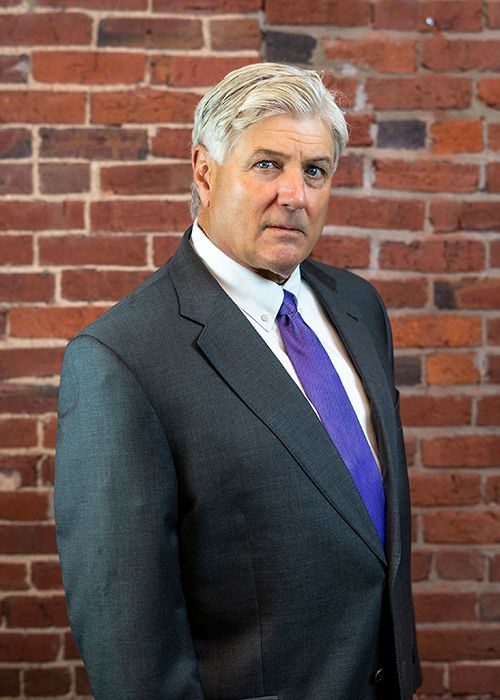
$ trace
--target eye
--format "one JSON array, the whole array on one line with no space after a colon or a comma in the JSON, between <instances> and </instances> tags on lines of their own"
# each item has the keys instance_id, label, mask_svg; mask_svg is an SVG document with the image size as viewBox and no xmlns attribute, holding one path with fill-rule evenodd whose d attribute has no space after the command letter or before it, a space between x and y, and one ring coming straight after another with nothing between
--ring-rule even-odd
<instances>
[{"instance_id":1,"label":"eye","mask_svg":"<svg viewBox=\"0 0 500 700\"><path fill-rule=\"evenodd\" d=\"M318 166L314 165L310 165L305 169L306 175L315 179L319 179L321 177L325 176L325 171L321 168Z\"/></svg>"},{"instance_id":2,"label":"eye","mask_svg":"<svg viewBox=\"0 0 500 700\"><path fill-rule=\"evenodd\" d=\"M258 162L253 166L260 170L264 170L266 171L270 170L275 167L275 163L269 160L262 160Z\"/></svg>"}]
</instances>

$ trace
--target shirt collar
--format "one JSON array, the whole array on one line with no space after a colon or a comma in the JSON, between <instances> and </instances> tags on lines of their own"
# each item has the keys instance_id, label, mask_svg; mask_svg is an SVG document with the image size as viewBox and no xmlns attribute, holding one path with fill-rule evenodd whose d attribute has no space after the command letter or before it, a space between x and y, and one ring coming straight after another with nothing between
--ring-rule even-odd
<instances>
[{"instance_id":1,"label":"shirt collar","mask_svg":"<svg viewBox=\"0 0 500 700\"><path fill-rule=\"evenodd\" d=\"M191 243L195 251L203 261L212 274L226 292L238 306L266 331L271 331L284 297L283 289L291 292L299 303L301 284L300 270L298 265L283 286L266 279L232 259L213 243L205 234L196 221L192 224Z\"/></svg>"}]
</instances>

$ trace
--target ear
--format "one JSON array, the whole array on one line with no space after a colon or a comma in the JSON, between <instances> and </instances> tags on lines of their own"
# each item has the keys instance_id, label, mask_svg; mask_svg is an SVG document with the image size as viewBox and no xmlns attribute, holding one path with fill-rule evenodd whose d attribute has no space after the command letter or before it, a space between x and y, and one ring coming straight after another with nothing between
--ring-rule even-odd
<instances>
[{"instance_id":1,"label":"ear","mask_svg":"<svg viewBox=\"0 0 500 700\"><path fill-rule=\"evenodd\" d=\"M210 196L214 181L214 177L215 163L208 153L205 146L199 144L194 147L192 154L193 179L203 207L208 208L210 204Z\"/></svg>"}]
</instances>

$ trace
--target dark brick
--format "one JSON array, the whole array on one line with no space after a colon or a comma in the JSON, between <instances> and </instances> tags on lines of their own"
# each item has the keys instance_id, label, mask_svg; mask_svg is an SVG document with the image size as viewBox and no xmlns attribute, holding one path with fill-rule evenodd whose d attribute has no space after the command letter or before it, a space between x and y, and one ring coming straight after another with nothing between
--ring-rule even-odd
<instances>
[{"instance_id":1,"label":"dark brick","mask_svg":"<svg viewBox=\"0 0 500 700\"><path fill-rule=\"evenodd\" d=\"M424 148L426 135L426 127L425 123L417 120L399 120L379 122L378 127L377 146L383 148L388 148L415 149Z\"/></svg>"},{"instance_id":2,"label":"dark brick","mask_svg":"<svg viewBox=\"0 0 500 700\"><path fill-rule=\"evenodd\" d=\"M439 280L434 283L434 302L437 308L442 309L452 309L456 307L455 294L453 287L447 282L443 280Z\"/></svg>"},{"instance_id":3,"label":"dark brick","mask_svg":"<svg viewBox=\"0 0 500 700\"><path fill-rule=\"evenodd\" d=\"M401 356L395 358L395 380L397 385L415 385L421 383L421 358L417 356Z\"/></svg>"},{"instance_id":4,"label":"dark brick","mask_svg":"<svg viewBox=\"0 0 500 700\"><path fill-rule=\"evenodd\" d=\"M41 156L52 158L85 158L91 160L145 160L148 152L146 131L142 129L123 129L114 127L104 128L61 129L45 128L40 130L41 142ZM1 152L1 131L0 133L0 154Z\"/></svg>"},{"instance_id":5,"label":"dark brick","mask_svg":"<svg viewBox=\"0 0 500 700\"><path fill-rule=\"evenodd\" d=\"M0 83L23 83L27 82L30 64L29 57L26 55L22 55L18 56L0 56Z\"/></svg>"},{"instance_id":6,"label":"dark brick","mask_svg":"<svg viewBox=\"0 0 500 700\"><path fill-rule=\"evenodd\" d=\"M135 47L151 49L198 49L202 47L203 41L200 21L188 19L156 19L146 18L140 19L128 18L108 18L101 21L98 32L98 46L118 46Z\"/></svg>"},{"instance_id":7,"label":"dark brick","mask_svg":"<svg viewBox=\"0 0 500 700\"><path fill-rule=\"evenodd\" d=\"M31 134L29 130L20 128L13 128L11 129L4 129L0 130L0 158L25 158L31 156Z\"/></svg>"},{"instance_id":8,"label":"dark brick","mask_svg":"<svg viewBox=\"0 0 500 700\"><path fill-rule=\"evenodd\" d=\"M277 62L306 64L310 63L317 43L316 39L308 35L269 31L266 35L265 40L265 60Z\"/></svg>"}]
</instances>

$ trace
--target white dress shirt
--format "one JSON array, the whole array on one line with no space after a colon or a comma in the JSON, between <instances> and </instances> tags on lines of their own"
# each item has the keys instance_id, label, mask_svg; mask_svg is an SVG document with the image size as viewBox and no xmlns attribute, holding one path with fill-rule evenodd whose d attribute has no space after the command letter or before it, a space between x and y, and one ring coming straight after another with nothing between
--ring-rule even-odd
<instances>
[{"instance_id":1,"label":"white dress shirt","mask_svg":"<svg viewBox=\"0 0 500 700\"><path fill-rule=\"evenodd\" d=\"M375 437L371 417L370 405L362 383L339 336L308 284L301 278L299 265L283 285L278 284L261 276L253 271L243 266L227 255L210 240L195 221L192 228L191 243L195 251L216 280L253 326L304 394L305 393L294 368L285 350L276 318L284 298L283 288L293 294L297 301L297 308L303 319L317 336L328 354L341 380L376 459L378 465L378 456Z\"/></svg>"}]
</instances>

